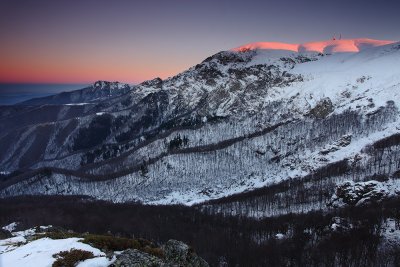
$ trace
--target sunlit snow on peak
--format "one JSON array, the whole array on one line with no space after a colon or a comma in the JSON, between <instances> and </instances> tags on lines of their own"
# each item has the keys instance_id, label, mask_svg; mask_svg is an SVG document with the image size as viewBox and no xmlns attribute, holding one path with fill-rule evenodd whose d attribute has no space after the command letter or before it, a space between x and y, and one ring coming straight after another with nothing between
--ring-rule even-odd
<instances>
[{"instance_id":1,"label":"sunlit snow on peak","mask_svg":"<svg viewBox=\"0 0 400 267\"><path fill-rule=\"evenodd\" d=\"M362 39L344 39L342 40L330 40L314 42L310 42L302 44L292 44L276 42L259 42L247 44L233 49L231 50L235 51L258 50L283 50L297 52L310 52L329 53L352 52L358 52L368 48L386 45L396 42L394 41L384 40Z\"/></svg>"}]
</instances>

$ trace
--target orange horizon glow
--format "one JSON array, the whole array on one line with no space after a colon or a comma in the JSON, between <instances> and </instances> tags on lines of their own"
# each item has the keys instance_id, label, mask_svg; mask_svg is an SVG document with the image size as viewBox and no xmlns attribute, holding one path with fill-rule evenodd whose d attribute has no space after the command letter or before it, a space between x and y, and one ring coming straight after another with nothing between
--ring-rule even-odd
<instances>
[{"instance_id":1,"label":"orange horizon glow","mask_svg":"<svg viewBox=\"0 0 400 267\"><path fill-rule=\"evenodd\" d=\"M50 44L46 47L36 44L22 44L15 45L11 43L4 45L4 49L0 53L1 60L0 67L0 83L19 83L62 84L89 84L99 80L112 81L117 81L125 83L134 84L158 77L164 79L177 74L190 67L190 63L182 61L176 62L171 62L168 53L149 53L135 54L135 50L125 53L119 49L111 50L108 47L98 46L91 48L78 46L72 47L69 45L58 45ZM193 62L198 59L192 59Z\"/></svg>"},{"instance_id":2,"label":"orange horizon glow","mask_svg":"<svg viewBox=\"0 0 400 267\"><path fill-rule=\"evenodd\" d=\"M94 69L86 70L78 67L76 68L35 68L35 66L31 66L27 67L25 64L23 71L19 70L7 69L0 67L0 83L22 83L43 84L47 83L52 84L83 84L92 83L99 80L110 81L116 81L131 84L135 84L158 77L165 79L174 75L175 75L184 70L180 68L178 69L166 71L160 71L152 73L151 72L147 73L139 72L135 75L132 71L125 69L116 69L112 70L104 69Z\"/></svg>"},{"instance_id":3,"label":"orange horizon glow","mask_svg":"<svg viewBox=\"0 0 400 267\"><path fill-rule=\"evenodd\" d=\"M74 68L59 66L51 68L40 67L33 64L29 66L25 64L23 68L5 68L0 66L0 83L12 83L53 84L89 84L99 80L110 81L117 81L122 83L135 84L158 77L165 79L174 75L175 75L184 70L184 67L179 67L166 71L157 71L145 73L146 72L140 70L136 72L129 69L118 68L110 69L104 69L86 68L83 66Z\"/></svg>"},{"instance_id":4,"label":"orange horizon glow","mask_svg":"<svg viewBox=\"0 0 400 267\"><path fill-rule=\"evenodd\" d=\"M120 1L116 3L104 0L90 1L43 0L33 1L18 1L6 0L0 2L0 83L74 84L79 83L91 83L98 80L117 81L133 84L158 77L164 79L176 75L201 62L208 57L221 51L226 51L237 46L258 40L279 41L254 43L243 46L252 49L282 50L297 52L312 50L317 52L330 51L356 51L361 47L351 41L330 47L330 41L305 43L311 40L325 40L333 35L338 35L351 38L368 36L377 39L400 40L398 11L400 7L400 1L391 0L384 3L368 0L361 8L357 1L343 1L334 4L315 0L305 2L292 0L284 1L252 1L243 8L243 1L198 1L166 0L142 1Z\"/></svg>"},{"instance_id":5,"label":"orange horizon glow","mask_svg":"<svg viewBox=\"0 0 400 267\"><path fill-rule=\"evenodd\" d=\"M105 50L96 51L96 47L86 54L81 51L77 51L80 56L73 55L71 51L63 54L53 48L48 47L45 51L40 47L31 46L29 50L24 47L18 47L8 46L8 51L2 53L2 63L0 67L0 83L68 84L89 84L99 80L116 81L124 83L135 84L158 77L165 79L173 76L185 70L199 62L199 59L195 58L185 61L176 62L170 61L168 53L137 55L131 59L119 52L105 54ZM366 48L390 44L396 42L387 40L357 39L348 39L344 40L331 40L316 42L310 42L302 44L292 44L276 42L262 42L252 43L232 49L232 51L241 51L247 49L282 50L296 52L315 52L326 53L349 52L358 52ZM104 55L99 59L98 54ZM65 52L69 49L60 49Z\"/></svg>"}]
</instances>

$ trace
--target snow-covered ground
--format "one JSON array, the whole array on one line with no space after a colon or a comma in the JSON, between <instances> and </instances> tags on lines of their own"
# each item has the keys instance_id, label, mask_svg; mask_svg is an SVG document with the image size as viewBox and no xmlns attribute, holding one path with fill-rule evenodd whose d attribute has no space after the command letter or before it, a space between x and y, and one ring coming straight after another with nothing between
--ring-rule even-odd
<instances>
[{"instance_id":1,"label":"snow-covered ground","mask_svg":"<svg viewBox=\"0 0 400 267\"><path fill-rule=\"evenodd\" d=\"M31 237L35 234L35 229L29 229L24 231L12 232L13 237L6 239L0 241L0 267L26 267L30 266L35 267L51 267L56 260L56 258L52 256L62 251L68 251L72 249L78 249L90 252L96 257L79 263L76 267L105 267L110 265L113 261L113 259L108 259L105 254L98 249L90 246L90 245L80 242L81 238L75 238L59 239L55 240L50 238L42 238L35 240L29 241ZM3 227L3 229L14 229L16 223ZM41 227L44 229L47 227Z\"/></svg>"}]
</instances>

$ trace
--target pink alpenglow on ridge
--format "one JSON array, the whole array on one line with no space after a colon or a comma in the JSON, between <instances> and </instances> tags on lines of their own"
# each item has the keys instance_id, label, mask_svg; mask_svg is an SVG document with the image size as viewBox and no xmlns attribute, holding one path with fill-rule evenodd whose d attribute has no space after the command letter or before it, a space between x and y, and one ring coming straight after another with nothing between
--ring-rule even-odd
<instances>
[{"instance_id":1,"label":"pink alpenglow on ridge","mask_svg":"<svg viewBox=\"0 0 400 267\"><path fill-rule=\"evenodd\" d=\"M298 52L299 48L299 44L292 44L276 42L254 42L256 43L251 43L232 49L234 51L259 50L285 50L289 51Z\"/></svg>"},{"instance_id":2,"label":"pink alpenglow on ridge","mask_svg":"<svg viewBox=\"0 0 400 267\"><path fill-rule=\"evenodd\" d=\"M231 50L235 51L258 50L281 50L297 52L308 52L331 53L358 52L373 47L381 46L390 44L396 41L384 40L362 39L344 39L342 40L331 40L315 42L310 42L302 44L293 44L274 42L259 42L247 44L233 49Z\"/></svg>"}]
</instances>

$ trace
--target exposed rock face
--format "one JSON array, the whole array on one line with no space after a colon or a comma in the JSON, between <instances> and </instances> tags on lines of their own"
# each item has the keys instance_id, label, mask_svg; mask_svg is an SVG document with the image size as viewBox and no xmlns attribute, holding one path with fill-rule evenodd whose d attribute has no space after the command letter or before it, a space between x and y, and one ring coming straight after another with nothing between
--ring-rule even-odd
<instances>
[{"instance_id":1,"label":"exposed rock face","mask_svg":"<svg viewBox=\"0 0 400 267\"><path fill-rule=\"evenodd\" d=\"M341 184L336 187L335 193L328 204L328 206L337 207L341 207L346 205L353 206L361 206L382 201L391 197L400 197L400 188L398 183L393 183L373 181L363 182L356 182L348 181Z\"/></svg>"},{"instance_id":2,"label":"exposed rock face","mask_svg":"<svg viewBox=\"0 0 400 267\"><path fill-rule=\"evenodd\" d=\"M134 249L130 249L126 250L119 255L117 255L116 260L113 265L116 267L184 267L209 267L208 263L198 256L192 251L188 245L182 242L174 240L169 240L164 247L165 258L161 259L147 253Z\"/></svg>"},{"instance_id":3,"label":"exposed rock face","mask_svg":"<svg viewBox=\"0 0 400 267\"><path fill-rule=\"evenodd\" d=\"M331 113L334 111L334 107L331 100L329 98L325 98L318 102L315 107L310 110L310 114L316 118L320 119L324 119L325 118Z\"/></svg>"},{"instance_id":4,"label":"exposed rock face","mask_svg":"<svg viewBox=\"0 0 400 267\"><path fill-rule=\"evenodd\" d=\"M158 77L151 80L147 81L146 81L141 84L141 86L150 87L161 89L162 88L162 84L163 82L161 78Z\"/></svg>"}]
</instances>

